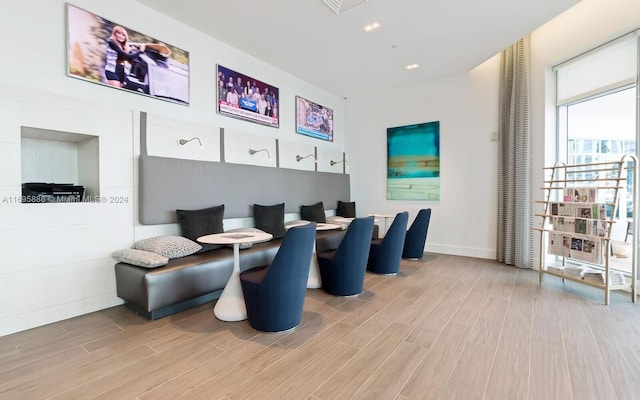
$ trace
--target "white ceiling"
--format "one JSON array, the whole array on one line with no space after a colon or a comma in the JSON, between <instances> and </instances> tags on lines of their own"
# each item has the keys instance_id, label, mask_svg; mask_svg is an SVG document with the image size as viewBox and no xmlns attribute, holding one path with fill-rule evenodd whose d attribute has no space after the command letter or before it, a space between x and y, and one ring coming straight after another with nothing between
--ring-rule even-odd
<instances>
[{"instance_id":1,"label":"white ceiling","mask_svg":"<svg viewBox=\"0 0 640 400\"><path fill-rule=\"evenodd\" d=\"M367 94L390 88L467 72L581 0L346 0L345 5L354 6L337 14L320 0L136 0L144 4L333 94L346 97ZM381 28L368 33L364 32L363 26L379 21ZM404 66L415 62L421 66L413 70L405 70ZM259 78L257 71L242 71ZM233 69L234 65L224 65Z\"/></svg>"}]
</instances>

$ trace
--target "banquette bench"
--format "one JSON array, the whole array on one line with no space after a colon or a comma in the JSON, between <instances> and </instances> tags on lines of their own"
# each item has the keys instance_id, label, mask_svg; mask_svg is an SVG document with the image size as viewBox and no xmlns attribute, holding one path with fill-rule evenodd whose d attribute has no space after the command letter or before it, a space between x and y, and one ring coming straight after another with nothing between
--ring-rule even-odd
<instances>
[{"instance_id":1,"label":"banquette bench","mask_svg":"<svg viewBox=\"0 0 640 400\"><path fill-rule=\"evenodd\" d=\"M217 299L220 295L233 270L233 250L227 246L217 249L169 260L167 265L150 269L122 262L116 263L115 268L117 296L124 300L127 307L148 319L153 320ZM269 264L275 256L283 239L273 239L267 242L255 244L249 248L240 250L240 271L258 266ZM340 230L318 231L316 235L316 247L318 252L337 248L346 231Z\"/></svg>"},{"instance_id":2,"label":"banquette bench","mask_svg":"<svg viewBox=\"0 0 640 400\"><path fill-rule=\"evenodd\" d=\"M140 225L156 225L173 224L177 222L176 210L196 210L216 205L224 205L224 219L254 217L254 204L272 205L282 203L286 193L285 214L300 213L301 206L321 201L330 206L341 200L350 201L350 182L348 174L262 166L227 162L224 153L225 131L219 127L219 136L215 136L209 127L189 125L140 112L140 155L138 159L138 217ZM124 300L126 306L149 319L156 319L218 298L233 271L233 249L224 247L183 257L170 259L166 265L150 269L122 262L117 263L115 267L117 296ZM168 129L180 137L187 132L217 140L221 143L219 162L188 159L189 152L182 152L179 158L148 154L147 138L164 138ZM256 244L249 248L240 250L240 271L257 266L269 264L277 252L282 239L274 239L268 242ZM337 248L346 231L317 231L317 251ZM237 135L229 135L229 141L237 140ZM231 185L234 190L222 190ZM247 143L248 151L252 144Z\"/></svg>"}]
</instances>

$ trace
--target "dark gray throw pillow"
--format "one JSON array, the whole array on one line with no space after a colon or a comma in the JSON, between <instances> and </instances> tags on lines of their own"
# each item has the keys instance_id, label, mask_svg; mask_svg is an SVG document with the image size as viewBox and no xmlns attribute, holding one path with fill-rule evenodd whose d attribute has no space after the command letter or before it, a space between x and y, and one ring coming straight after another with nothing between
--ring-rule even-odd
<instances>
[{"instance_id":1,"label":"dark gray throw pillow","mask_svg":"<svg viewBox=\"0 0 640 400\"><path fill-rule=\"evenodd\" d=\"M337 206L336 215L339 216L347 218L355 218L356 216L356 211L355 202L346 202L338 201Z\"/></svg>"},{"instance_id":2,"label":"dark gray throw pillow","mask_svg":"<svg viewBox=\"0 0 640 400\"><path fill-rule=\"evenodd\" d=\"M198 210L176 210L177 215L177 219L181 229L181 235L195 241L200 237L205 235L224 232L223 225L224 209L224 205L217 206Z\"/></svg>"},{"instance_id":3,"label":"dark gray throw pillow","mask_svg":"<svg viewBox=\"0 0 640 400\"><path fill-rule=\"evenodd\" d=\"M256 228L273 235L273 238L279 238L284 237L285 233L286 233L284 223L284 211L285 203L273 205L262 205L254 204L253 209L254 219Z\"/></svg>"},{"instance_id":4,"label":"dark gray throw pillow","mask_svg":"<svg viewBox=\"0 0 640 400\"><path fill-rule=\"evenodd\" d=\"M301 205L301 219L309 221L314 221L320 223L326 223L326 217L324 207L322 201L310 206Z\"/></svg>"}]
</instances>

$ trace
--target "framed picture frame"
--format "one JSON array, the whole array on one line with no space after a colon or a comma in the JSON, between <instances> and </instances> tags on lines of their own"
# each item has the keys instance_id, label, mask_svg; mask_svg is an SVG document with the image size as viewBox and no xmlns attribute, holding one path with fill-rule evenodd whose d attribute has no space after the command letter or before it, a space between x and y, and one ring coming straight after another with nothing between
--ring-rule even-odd
<instances>
[{"instance_id":1,"label":"framed picture frame","mask_svg":"<svg viewBox=\"0 0 640 400\"><path fill-rule=\"evenodd\" d=\"M440 201L440 125L438 121L389 128L387 130L387 200L417 200Z\"/></svg>"},{"instance_id":2,"label":"framed picture frame","mask_svg":"<svg viewBox=\"0 0 640 400\"><path fill-rule=\"evenodd\" d=\"M256 79L217 64L217 113L223 115L273 127L279 129L279 89L273 85L265 83Z\"/></svg>"},{"instance_id":3,"label":"framed picture frame","mask_svg":"<svg viewBox=\"0 0 640 400\"><path fill-rule=\"evenodd\" d=\"M189 105L189 52L114 22L71 4L67 3L67 72L68 76L94 83L185 105Z\"/></svg>"},{"instance_id":4,"label":"framed picture frame","mask_svg":"<svg viewBox=\"0 0 640 400\"><path fill-rule=\"evenodd\" d=\"M300 134L327 141L333 142L334 113L332 109L315 103L300 96L296 96L296 132Z\"/></svg>"}]
</instances>

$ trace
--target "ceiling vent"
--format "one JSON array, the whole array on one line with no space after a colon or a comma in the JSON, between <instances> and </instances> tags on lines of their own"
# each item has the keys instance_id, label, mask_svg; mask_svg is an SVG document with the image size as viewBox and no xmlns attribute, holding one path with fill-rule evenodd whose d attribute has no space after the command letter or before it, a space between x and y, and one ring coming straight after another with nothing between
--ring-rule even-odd
<instances>
[{"instance_id":1,"label":"ceiling vent","mask_svg":"<svg viewBox=\"0 0 640 400\"><path fill-rule=\"evenodd\" d=\"M358 5L363 4L370 0L320 0L324 3L334 12L337 14L339 14L345 11Z\"/></svg>"}]
</instances>

